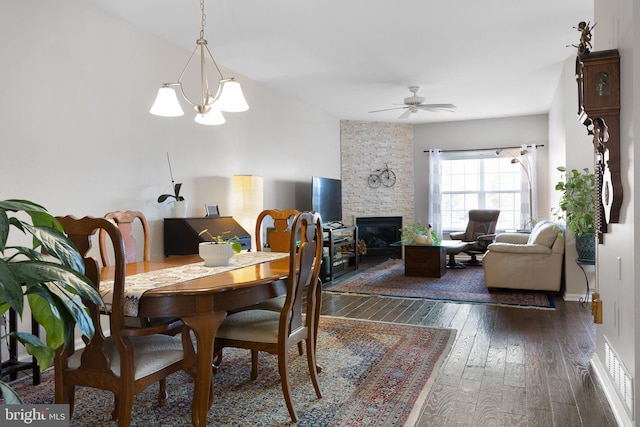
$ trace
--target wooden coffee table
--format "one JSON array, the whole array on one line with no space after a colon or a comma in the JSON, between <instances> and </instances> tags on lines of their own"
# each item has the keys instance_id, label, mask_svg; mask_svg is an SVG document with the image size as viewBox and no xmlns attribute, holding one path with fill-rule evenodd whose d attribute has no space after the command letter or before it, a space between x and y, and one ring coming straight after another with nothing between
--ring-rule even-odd
<instances>
[{"instance_id":1,"label":"wooden coffee table","mask_svg":"<svg viewBox=\"0 0 640 427\"><path fill-rule=\"evenodd\" d=\"M469 245L461 241L449 240L442 240L439 244L429 245L404 245L405 272L405 276L435 277L440 278L446 273L447 268L459 268L455 261L455 255L463 251ZM447 255L449 255L449 264L446 260Z\"/></svg>"}]
</instances>

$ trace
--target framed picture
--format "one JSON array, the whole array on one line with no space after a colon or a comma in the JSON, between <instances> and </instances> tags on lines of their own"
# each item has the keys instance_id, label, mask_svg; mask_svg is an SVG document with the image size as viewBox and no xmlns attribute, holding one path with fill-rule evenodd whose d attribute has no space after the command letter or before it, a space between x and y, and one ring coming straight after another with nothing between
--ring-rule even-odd
<instances>
[{"instance_id":1,"label":"framed picture","mask_svg":"<svg viewBox=\"0 0 640 427\"><path fill-rule=\"evenodd\" d=\"M206 217L219 217L220 215L218 205L212 204L205 204Z\"/></svg>"}]
</instances>

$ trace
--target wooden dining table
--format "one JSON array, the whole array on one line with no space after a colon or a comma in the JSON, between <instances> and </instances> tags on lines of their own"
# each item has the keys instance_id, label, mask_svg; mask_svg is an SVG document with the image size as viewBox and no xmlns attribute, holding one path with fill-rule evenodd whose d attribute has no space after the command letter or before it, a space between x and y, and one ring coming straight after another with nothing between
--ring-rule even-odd
<instances>
[{"instance_id":1,"label":"wooden dining table","mask_svg":"<svg viewBox=\"0 0 640 427\"><path fill-rule=\"evenodd\" d=\"M227 315L227 311L238 309L281 295L287 291L282 280L287 278L289 273L289 258L285 257L198 278L161 286L144 292L140 298L138 308L138 318L179 317L193 332L197 343L195 385L192 406L192 423L194 427L207 426L207 414L213 399L212 373L213 351L216 331ZM184 255L127 264L125 276L129 276L202 262L198 255ZM102 280L108 280L113 274L113 267L104 267L101 273Z\"/></svg>"}]
</instances>

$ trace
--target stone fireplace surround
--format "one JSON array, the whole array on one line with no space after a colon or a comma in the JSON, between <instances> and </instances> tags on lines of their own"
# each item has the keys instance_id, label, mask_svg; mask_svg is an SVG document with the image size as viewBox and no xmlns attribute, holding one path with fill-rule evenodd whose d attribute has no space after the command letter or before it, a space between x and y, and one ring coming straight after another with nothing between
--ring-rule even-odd
<instances>
[{"instance_id":1,"label":"stone fireplace surround","mask_svg":"<svg viewBox=\"0 0 640 427\"><path fill-rule=\"evenodd\" d=\"M377 237L389 244L400 240L399 229L404 225L411 224L415 219L414 174L414 155L413 126L409 124L351 121L341 121L341 165L343 220L344 225L359 225L359 238L363 241L363 226L358 222L365 218L399 218L396 235L392 237L387 230ZM378 169L384 168L387 163L397 176L395 186L372 188L368 184L368 177ZM393 256L394 249L373 247L374 243L368 243L368 255L376 254ZM383 244L379 240L376 244ZM401 253L400 247L397 252Z\"/></svg>"}]
</instances>

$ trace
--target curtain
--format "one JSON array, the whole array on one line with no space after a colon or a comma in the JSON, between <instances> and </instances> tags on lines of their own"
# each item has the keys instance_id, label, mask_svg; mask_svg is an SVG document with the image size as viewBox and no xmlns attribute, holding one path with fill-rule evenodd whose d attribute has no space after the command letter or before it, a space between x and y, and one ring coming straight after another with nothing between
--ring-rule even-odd
<instances>
[{"instance_id":1,"label":"curtain","mask_svg":"<svg viewBox=\"0 0 640 427\"><path fill-rule=\"evenodd\" d=\"M431 149L428 151L429 159L429 181L428 186L429 190L428 201L428 222L439 238L442 238L441 200L441 150L437 149Z\"/></svg>"}]
</instances>

